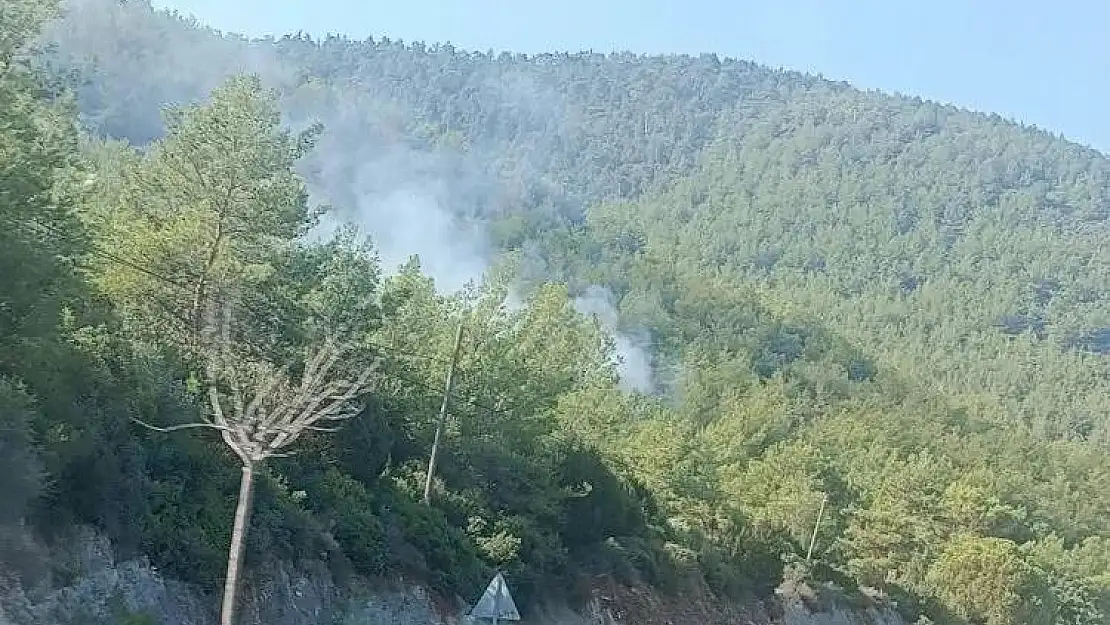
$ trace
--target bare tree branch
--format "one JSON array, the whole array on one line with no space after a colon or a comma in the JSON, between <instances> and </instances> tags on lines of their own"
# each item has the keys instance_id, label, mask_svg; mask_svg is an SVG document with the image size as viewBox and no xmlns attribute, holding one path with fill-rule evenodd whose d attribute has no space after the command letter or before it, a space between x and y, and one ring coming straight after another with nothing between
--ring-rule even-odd
<instances>
[{"instance_id":1,"label":"bare tree branch","mask_svg":"<svg viewBox=\"0 0 1110 625\"><path fill-rule=\"evenodd\" d=\"M356 400L368 389L374 366L366 367L355 379L343 378L337 370L338 363L349 350L328 341L309 353L298 381L294 384L287 369L279 369L260 363L253 374L247 374L245 363L230 371L223 371L214 362L209 368L209 396L215 426L223 431L225 441L245 463L257 463L269 458L284 455L283 450L295 442L306 432L334 432L339 428L328 425L352 418L361 413L363 406ZM228 334L225 326L223 346L212 359L228 354ZM243 387L244 381L252 389L248 399Z\"/></svg>"},{"instance_id":2,"label":"bare tree branch","mask_svg":"<svg viewBox=\"0 0 1110 625\"><path fill-rule=\"evenodd\" d=\"M222 430L227 430L228 428L215 423L205 422L194 422L170 426L156 426L135 417L130 417L131 420L148 429L160 432L171 432L189 429L195 429L204 428Z\"/></svg>"}]
</instances>

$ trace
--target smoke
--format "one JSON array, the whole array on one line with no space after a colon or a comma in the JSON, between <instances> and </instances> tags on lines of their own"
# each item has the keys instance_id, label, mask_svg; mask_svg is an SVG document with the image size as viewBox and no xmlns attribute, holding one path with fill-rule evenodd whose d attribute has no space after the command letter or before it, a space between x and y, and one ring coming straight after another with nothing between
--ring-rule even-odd
<instances>
[{"instance_id":1,"label":"smoke","mask_svg":"<svg viewBox=\"0 0 1110 625\"><path fill-rule=\"evenodd\" d=\"M523 311L527 306L527 301L525 297L521 295L519 290L515 285L511 285L508 289L504 300L501 305L507 312L512 313Z\"/></svg>"},{"instance_id":2,"label":"smoke","mask_svg":"<svg viewBox=\"0 0 1110 625\"><path fill-rule=\"evenodd\" d=\"M419 257L422 269L435 280L437 290L443 293L457 292L469 283L479 283L489 266L492 253L487 237L488 221L478 208L483 203L483 178L449 151L414 149L388 135L374 118L353 119L325 113L316 117L324 124L325 132L316 149L303 166L313 199L332 205L331 220L354 223L371 236L379 253L385 273L390 273L414 255ZM351 145L351 136L363 138L357 145Z\"/></svg>"},{"instance_id":3,"label":"smoke","mask_svg":"<svg viewBox=\"0 0 1110 625\"><path fill-rule=\"evenodd\" d=\"M397 189L385 195L368 195L361 197L354 211L353 221L365 231L370 232L380 256L384 272L388 274L415 254L419 257L422 270L433 278L439 291L447 293L457 292L470 283L479 284L488 266L487 249L484 244L484 232L475 226L467 224L445 209L435 197L424 190L410 187Z\"/></svg>"},{"instance_id":4,"label":"smoke","mask_svg":"<svg viewBox=\"0 0 1110 625\"><path fill-rule=\"evenodd\" d=\"M581 180L550 180L544 173L552 164L551 142L587 145L585 126L555 84L564 79L541 61L526 70L496 63L489 71L470 73L469 64L433 53L421 63L448 63L436 70L458 78L452 89L468 94L465 99L437 91L445 86L427 82L427 76L395 76L389 68L398 48L361 48L367 73L357 78L309 79L314 59L327 59L336 53L299 40L279 44L220 34L180 16L153 10L147 3L106 0L68 0L68 13L49 28L45 38L55 48L49 60L57 68L78 70L88 80L76 89L85 121L92 131L143 145L163 135L160 109L166 106L201 102L227 77L245 71L256 73L280 93L284 122L294 129L319 121L325 129L312 153L299 165L313 201L332 208L312 237L327 238L342 223L353 223L373 240L386 275L415 255L443 294L481 281L496 253L488 235L492 221L518 210L522 204L542 204L557 215L578 215L583 210L583 187L596 184L597 171L584 167ZM650 394L655 388L647 332L621 329L609 291L593 286L574 302L581 312L596 316L613 339L623 387ZM546 274L546 262L527 241L521 271L532 281ZM466 139L448 130L482 119L484 131ZM509 307L523 305L517 290L510 290ZM398 93L396 81L417 82Z\"/></svg>"},{"instance_id":5,"label":"smoke","mask_svg":"<svg viewBox=\"0 0 1110 625\"><path fill-rule=\"evenodd\" d=\"M376 94L370 89L303 80L304 70L280 55L272 43L219 34L185 18L155 10L140 2L119 3L112 0L67 0L63 17L49 25L43 37L53 50L48 60L56 69L76 69L85 80L75 88L86 125L96 133L144 145L163 136L162 107L203 102L222 81L240 72L254 72L280 93L284 122L295 130L317 121L325 127L314 151L297 167L308 183L311 201L333 208L311 238L327 238L341 223L353 223L373 240L386 275L415 255L442 293L456 292L470 282L480 282L493 257L486 235L491 210L504 208L490 198L497 192L490 171L456 147L413 140L423 123L410 108Z\"/></svg>"},{"instance_id":6,"label":"smoke","mask_svg":"<svg viewBox=\"0 0 1110 625\"><path fill-rule=\"evenodd\" d=\"M43 43L51 50L45 61L59 71L76 70L83 81L75 86L84 122L97 132L138 145L149 143L163 134L161 109L168 105L187 105L203 102L220 83L231 75L248 72L258 74L270 85L290 84L298 74L295 68L278 60L271 46L234 36L222 36L194 21L163 11L155 11L144 2L109 0L65 0L62 17L47 24L42 35Z\"/></svg>"},{"instance_id":7,"label":"smoke","mask_svg":"<svg viewBox=\"0 0 1110 625\"><path fill-rule=\"evenodd\" d=\"M653 364L650 348L650 339L646 331L642 330L630 332L619 329L619 315L613 304L613 295L609 290L603 287L592 285L581 295L574 299L574 306L582 314L594 317L610 335L615 344L615 359L620 379L621 386L624 390L650 394L655 391Z\"/></svg>"}]
</instances>

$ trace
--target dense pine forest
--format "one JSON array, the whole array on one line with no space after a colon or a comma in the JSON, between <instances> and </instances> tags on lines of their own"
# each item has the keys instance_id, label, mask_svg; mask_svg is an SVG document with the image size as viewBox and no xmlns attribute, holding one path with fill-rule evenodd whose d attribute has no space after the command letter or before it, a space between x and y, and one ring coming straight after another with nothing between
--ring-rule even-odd
<instances>
[{"instance_id":1,"label":"dense pine forest","mask_svg":"<svg viewBox=\"0 0 1110 625\"><path fill-rule=\"evenodd\" d=\"M76 526L95 526L124 555L144 555L170 576L215 593L224 581L240 464L219 433L202 428L159 431L209 418L206 338L219 317L234 362L300 371L306 351L336 337L355 347L340 368L372 371L363 411L335 431L306 431L289 456L268 460L258 477L245 555L248 581L268 561L324 558L340 578L418 578L445 595L477 596L493 571L504 570L522 607L598 573L676 593L696 578L730 601L765 599L784 581L872 589L895 600L908 619L947 624L1097 624L1110 622L1110 162L1098 152L1008 120L714 56L481 53L386 39L239 39L137 1L80 0L58 20L42 0L7 0L0 14L0 537L0 575L29 584L51 566L37 553ZM431 504L422 502L426 466L459 324L463 332Z\"/></svg>"}]
</instances>

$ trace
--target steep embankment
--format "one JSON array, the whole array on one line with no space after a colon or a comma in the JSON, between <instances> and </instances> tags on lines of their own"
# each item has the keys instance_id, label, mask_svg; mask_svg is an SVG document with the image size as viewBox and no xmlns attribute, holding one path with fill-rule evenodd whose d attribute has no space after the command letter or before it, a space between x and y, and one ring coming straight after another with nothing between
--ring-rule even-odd
<instances>
[{"instance_id":1,"label":"steep embankment","mask_svg":"<svg viewBox=\"0 0 1110 625\"><path fill-rule=\"evenodd\" d=\"M66 537L65 548L49 555L66 576L31 589L4 587L0 597L0 625L208 625L218 619L214 597L163 575L145 559L117 561L109 542L92 531L77 530ZM714 598L706 590L691 589L679 596L662 595L648 586L629 586L601 577L583 581L584 603L572 609L563 603L530 608L524 622L534 625L672 625L691 622L703 625L903 625L902 619L881 604L832 598L836 593L823 592L824 597L805 589L783 588L779 600L767 605L731 606ZM456 625L467 621L465 600L445 601L424 587L399 580L341 588L325 562L275 565L262 572L261 581L249 583L244 592L242 622L270 625ZM48 556L46 550L38 550L36 557Z\"/></svg>"},{"instance_id":2,"label":"steep embankment","mask_svg":"<svg viewBox=\"0 0 1110 625\"><path fill-rule=\"evenodd\" d=\"M506 569L523 604L575 593L631 623L737 620L729 605L757 621L785 575L793 580L817 524L811 581L879 587L908 613L947 623L1103 623L1110 605L1110 540L1106 349L1110 173L1105 156L1002 120L714 57L472 54L445 46L295 38L250 42L212 32L137 2L84 1L51 31L55 69L82 72L74 85L87 129L154 148L139 150L76 136L69 111L56 111L26 75L4 74L4 158L10 161L0 236L5 353L0 353L0 432L13 516L61 546L47 571L27 573L23 585L32 606L73 605L70 585L107 599L113 578L158 614L178 619L145 565L69 567L70 527L93 525L129 563L146 556L191 606L205 605L222 578L237 479L235 461L216 437L194 432L154 433L135 427L129 416L167 425L195 420L205 407L168 331L180 326L182 289L205 265L193 241L218 239L212 207L231 194L212 179L254 190L256 202L239 201L240 219L269 229L239 229L219 268L226 287L247 299L253 339L283 356L303 351L325 329L355 327L381 364L366 410L337 436L305 436L299 456L273 462L260 480L247 557L255 577L250 603L267 618L311 619L355 596L362 580L404 575L441 596L475 596L495 566ZM316 118L326 125L314 151L294 164L313 195L372 232L386 272L413 251L425 262L386 280L372 250L349 231L330 242L292 240L309 222L280 117L300 128ZM453 337L464 308L468 325L434 506L422 504L420 490ZM253 68L278 89L277 104L251 81L240 81L193 114L175 117L166 143L157 108L168 103L204 102L229 72ZM484 272L502 251L515 265L464 297L437 296ZM289 562L315 562L325 552L330 566L304 565L319 598L299 605ZM630 360L616 371L653 398L619 392L601 329ZM723 598L673 590L692 577ZM569 590L600 571L614 582ZM598 313L600 329L575 311Z\"/></svg>"}]
</instances>

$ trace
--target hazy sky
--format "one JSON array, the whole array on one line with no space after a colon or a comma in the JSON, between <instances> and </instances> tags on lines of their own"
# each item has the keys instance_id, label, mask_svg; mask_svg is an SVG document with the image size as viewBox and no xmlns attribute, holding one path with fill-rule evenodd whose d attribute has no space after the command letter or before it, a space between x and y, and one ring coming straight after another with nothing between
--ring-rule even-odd
<instances>
[{"instance_id":1,"label":"hazy sky","mask_svg":"<svg viewBox=\"0 0 1110 625\"><path fill-rule=\"evenodd\" d=\"M1110 2L1101 0L765 0L557 0L553 2L466 0L155 0L155 6L175 8L219 29L252 35L283 34L300 30L313 34L343 33L359 40L368 35L432 42L449 42L466 49L527 52L628 50L649 53L715 53L824 75L863 87L903 92L1021 119L1110 153L1110 46L1103 42L1110 31Z\"/></svg>"}]
</instances>

